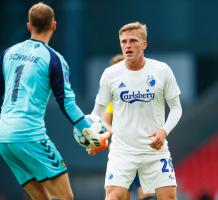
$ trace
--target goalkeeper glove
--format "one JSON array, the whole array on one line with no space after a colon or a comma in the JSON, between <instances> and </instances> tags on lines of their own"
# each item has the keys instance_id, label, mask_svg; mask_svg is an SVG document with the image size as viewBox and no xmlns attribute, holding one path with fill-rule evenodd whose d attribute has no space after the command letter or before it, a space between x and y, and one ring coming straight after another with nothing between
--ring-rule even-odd
<instances>
[{"instance_id":1,"label":"goalkeeper glove","mask_svg":"<svg viewBox=\"0 0 218 200\"><path fill-rule=\"evenodd\" d=\"M89 141L90 145L91 146L96 147L100 147L102 146L100 138L98 132L92 127L88 128L84 128L83 130L83 134L88 141Z\"/></svg>"},{"instance_id":2,"label":"goalkeeper glove","mask_svg":"<svg viewBox=\"0 0 218 200\"><path fill-rule=\"evenodd\" d=\"M91 145L87 148L87 150L88 154L93 155L94 155L99 152L105 150L108 146L108 140L110 136L111 135L109 131L106 132L102 134L99 134L99 138L101 142L101 146L99 147Z\"/></svg>"}]
</instances>

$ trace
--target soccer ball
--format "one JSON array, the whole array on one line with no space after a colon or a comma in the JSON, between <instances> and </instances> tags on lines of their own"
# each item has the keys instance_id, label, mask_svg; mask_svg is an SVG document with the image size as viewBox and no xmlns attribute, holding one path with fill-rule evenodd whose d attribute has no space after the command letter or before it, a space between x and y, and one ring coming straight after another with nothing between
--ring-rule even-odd
<instances>
[{"instance_id":1,"label":"soccer ball","mask_svg":"<svg viewBox=\"0 0 218 200\"><path fill-rule=\"evenodd\" d=\"M103 124L99 117L90 115L85 115L86 120L90 123L92 128L96 130L99 134L105 133L107 130ZM82 133L74 126L74 129L73 134L75 139L77 143L81 145L81 146L85 148L89 147L90 143Z\"/></svg>"}]
</instances>

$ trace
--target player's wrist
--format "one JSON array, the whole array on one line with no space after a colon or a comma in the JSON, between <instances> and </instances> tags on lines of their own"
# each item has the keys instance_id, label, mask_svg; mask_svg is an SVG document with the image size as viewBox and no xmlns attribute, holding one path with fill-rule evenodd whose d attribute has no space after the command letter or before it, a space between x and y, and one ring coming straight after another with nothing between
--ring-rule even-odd
<instances>
[{"instance_id":1,"label":"player's wrist","mask_svg":"<svg viewBox=\"0 0 218 200\"><path fill-rule=\"evenodd\" d=\"M169 136L168 135L168 130L164 127L161 128L161 129L165 137Z\"/></svg>"}]
</instances>

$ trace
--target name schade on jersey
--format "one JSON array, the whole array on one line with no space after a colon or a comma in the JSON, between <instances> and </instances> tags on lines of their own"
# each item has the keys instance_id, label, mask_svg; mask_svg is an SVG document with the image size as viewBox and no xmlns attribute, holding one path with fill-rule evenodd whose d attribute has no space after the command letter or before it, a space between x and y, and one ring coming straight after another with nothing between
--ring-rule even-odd
<instances>
[{"instance_id":1,"label":"name schade on jersey","mask_svg":"<svg viewBox=\"0 0 218 200\"><path fill-rule=\"evenodd\" d=\"M143 93L139 91L135 92L136 91L132 91L130 92L129 90L123 91L120 93L120 97L122 101L127 102L131 104L138 101L141 102L149 102L153 100L154 100L155 94L156 93L151 93L149 89L147 89L145 93Z\"/></svg>"}]
</instances>

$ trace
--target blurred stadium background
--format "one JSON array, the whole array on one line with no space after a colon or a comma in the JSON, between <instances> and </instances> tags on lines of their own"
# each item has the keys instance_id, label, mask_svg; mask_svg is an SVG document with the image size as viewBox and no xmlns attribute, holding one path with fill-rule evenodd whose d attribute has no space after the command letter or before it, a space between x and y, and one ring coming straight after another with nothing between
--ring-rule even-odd
<instances>
[{"instance_id":1,"label":"blurred stadium background","mask_svg":"<svg viewBox=\"0 0 218 200\"><path fill-rule=\"evenodd\" d=\"M124 24L135 21L146 23L148 27L148 48L145 53L146 56L166 62L172 67L182 91L183 116L179 124L169 137L169 144L177 173L179 200L204 200L200 196L204 194L210 199L218 199L218 121L218 38L217 13L218 0L164 0L138 0L134 1L128 0L64 0L60 1L50 0L44 1L55 9L58 28L54 35L50 45L63 54L71 68L71 83L76 94L78 103L86 113L90 112L93 106L100 76L112 56L120 52L118 36L118 30ZM68 167L72 184L72 186L77 200L104 200L104 175L107 159L107 152L103 152L94 157L89 157L84 150L73 140L72 126L62 114L52 97L49 104L46 118L48 133L62 154ZM29 37L26 27L27 17L27 12L30 6L39 1L1 0L0 11L0 51ZM0 200L28 199L1 158L0 159Z\"/></svg>"}]
</instances>

